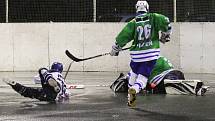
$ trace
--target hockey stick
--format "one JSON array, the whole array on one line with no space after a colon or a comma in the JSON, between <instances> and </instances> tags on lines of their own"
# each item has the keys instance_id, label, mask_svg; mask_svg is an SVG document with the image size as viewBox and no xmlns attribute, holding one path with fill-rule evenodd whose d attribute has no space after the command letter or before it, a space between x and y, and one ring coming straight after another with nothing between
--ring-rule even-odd
<instances>
[{"instance_id":1,"label":"hockey stick","mask_svg":"<svg viewBox=\"0 0 215 121\"><path fill-rule=\"evenodd\" d=\"M65 81L66 79L66 78L70 69L72 64L74 61L72 61L69 65L69 66L65 74L64 79Z\"/></svg>"},{"instance_id":2,"label":"hockey stick","mask_svg":"<svg viewBox=\"0 0 215 121\"><path fill-rule=\"evenodd\" d=\"M108 87L111 85L91 85L77 84L68 84L67 87L67 89L84 89L86 87Z\"/></svg>"},{"instance_id":3,"label":"hockey stick","mask_svg":"<svg viewBox=\"0 0 215 121\"><path fill-rule=\"evenodd\" d=\"M175 80L165 79L164 82L167 83L191 83L198 82L202 82L202 80L192 79L179 80Z\"/></svg>"},{"instance_id":4,"label":"hockey stick","mask_svg":"<svg viewBox=\"0 0 215 121\"><path fill-rule=\"evenodd\" d=\"M110 52L101 54L94 56L90 57L81 59L76 57L73 55L67 50L66 49L65 53L69 58L76 62L78 62L87 60L99 57L108 55L111 53L108 53ZM122 49L122 51L125 50L129 49L131 47L126 48Z\"/></svg>"}]
</instances>

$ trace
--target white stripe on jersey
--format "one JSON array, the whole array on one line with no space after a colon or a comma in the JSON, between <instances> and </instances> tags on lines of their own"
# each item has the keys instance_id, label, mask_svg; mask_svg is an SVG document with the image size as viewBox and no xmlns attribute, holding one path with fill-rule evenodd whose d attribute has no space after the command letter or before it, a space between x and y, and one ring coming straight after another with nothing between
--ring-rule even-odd
<instances>
[{"instance_id":1,"label":"white stripe on jersey","mask_svg":"<svg viewBox=\"0 0 215 121\"><path fill-rule=\"evenodd\" d=\"M137 23L148 22L150 21L148 20L144 20L146 21L139 21L135 23Z\"/></svg>"},{"instance_id":2,"label":"white stripe on jersey","mask_svg":"<svg viewBox=\"0 0 215 121\"><path fill-rule=\"evenodd\" d=\"M133 62L142 62L154 60L159 58L160 54L160 49L147 49L149 50L134 51L130 51L130 55Z\"/></svg>"},{"instance_id":3,"label":"white stripe on jersey","mask_svg":"<svg viewBox=\"0 0 215 121\"><path fill-rule=\"evenodd\" d=\"M158 59L160 57L158 56L153 56L155 57L151 57L142 59L132 59L133 62L144 62Z\"/></svg>"},{"instance_id":4,"label":"white stripe on jersey","mask_svg":"<svg viewBox=\"0 0 215 121\"><path fill-rule=\"evenodd\" d=\"M166 75L167 74L171 71L175 70L174 69L171 69L167 70L156 76L152 79L151 78L150 83L153 83L157 85L161 82Z\"/></svg>"},{"instance_id":5,"label":"white stripe on jersey","mask_svg":"<svg viewBox=\"0 0 215 121\"><path fill-rule=\"evenodd\" d=\"M46 83L47 82L48 82L49 79L52 78L52 74L48 73L45 73L44 78Z\"/></svg>"}]
</instances>

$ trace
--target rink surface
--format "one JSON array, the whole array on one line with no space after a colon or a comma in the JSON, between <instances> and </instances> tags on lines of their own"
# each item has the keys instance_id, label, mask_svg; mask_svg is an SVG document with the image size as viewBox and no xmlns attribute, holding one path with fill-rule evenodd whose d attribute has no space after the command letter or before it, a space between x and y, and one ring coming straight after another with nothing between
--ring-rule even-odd
<instances>
[{"instance_id":1,"label":"rink surface","mask_svg":"<svg viewBox=\"0 0 215 121\"><path fill-rule=\"evenodd\" d=\"M95 72L70 72L66 81L71 84L82 84L86 85L85 89L71 89L71 96L69 101L61 103L53 103L41 102L34 99L26 98L21 96L14 91L8 86L1 81L0 82L0 121L115 121L113 120L120 121L215 121L215 75L201 74L203 75L191 74L187 74L185 75L187 79L200 79L205 80L205 84L211 86L209 91L206 96L202 96L174 95L138 95L137 100L137 107L132 109L126 106L127 99L126 94L114 94L108 86L95 86L98 85L109 85L118 77L119 73ZM31 78L37 73L35 72L19 72L17 73L1 72L0 77L8 77L18 82L27 86L38 86L40 85L35 85Z\"/></svg>"}]
</instances>

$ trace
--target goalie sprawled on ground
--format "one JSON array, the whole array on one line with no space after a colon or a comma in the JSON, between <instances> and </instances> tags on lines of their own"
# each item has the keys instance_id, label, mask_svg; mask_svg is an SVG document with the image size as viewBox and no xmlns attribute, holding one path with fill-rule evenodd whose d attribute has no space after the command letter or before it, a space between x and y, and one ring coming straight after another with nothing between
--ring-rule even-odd
<instances>
[{"instance_id":1,"label":"goalie sprawled on ground","mask_svg":"<svg viewBox=\"0 0 215 121\"><path fill-rule=\"evenodd\" d=\"M142 91L148 94L179 94L190 95L203 96L208 89L209 86L205 86L202 80L189 80L185 79L184 74L184 73L179 70L173 69L174 68L170 68L162 70L158 73L157 69L156 72L156 74L152 72L147 85L145 89ZM128 90L128 83L130 76L130 72L127 74L120 73L119 77L111 84L110 88L115 92L127 92ZM166 63L167 62L165 58L161 57L158 61L162 61L162 63ZM158 65L159 68L162 67ZM152 86L155 85L157 86Z\"/></svg>"}]
</instances>

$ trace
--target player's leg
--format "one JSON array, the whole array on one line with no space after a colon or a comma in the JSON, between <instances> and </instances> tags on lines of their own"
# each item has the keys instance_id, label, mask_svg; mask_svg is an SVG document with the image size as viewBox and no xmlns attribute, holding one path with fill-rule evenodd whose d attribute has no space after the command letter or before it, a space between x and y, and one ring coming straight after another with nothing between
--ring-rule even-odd
<instances>
[{"instance_id":1,"label":"player's leg","mask_svg":"<svg viewBox=\"0 0 215 121\"><path fill-rule=\"evenodd\" d=\"M129 83L128 98L128 106L131 106L132 107L136 105L136 94L140 92L140 90L144 89L146 87L148 78L156 62L156 60L152 61L142 62L131 62L130 64L132 71L133 72L131 75L131 77L133 73L134 73L135 77L134 75L135 78L133 78L129 79Z\"/></svg>"},{"instance_id":2,"label":"player's leg","mask_svg":"<svg viewBox=\"0 0 215 121\"><path fill-rule=\"evenodd\" d=\"M136 93L135 89L131 88L135 83L135 82L137 78L137 74L132 71L130 71L130 76L128 86L128 106L134 107L136 104Z\"/></svg>"},{"instance_id":3,"label":"player's leg","mask_svg":"<svg viewBox=\"0 0 215 121\"><path fill-rule=\"evenodd\" d=\"M136 69L137 69L135 64L131 62L131 66L132 70L130 72L130 76L128 84L128 104L127 102L128 106L133 107L136 105L136 92L134 88L131 87L134 86L135 83L138 76L134 71L136 71Z\"/></svg>"},{"instance_id":4,"label":"player's leg","mask_svg":"<svg viewBox=\"0 0 215 121\"><path fill-rule=\"evenodd\" d=\"M138 93L143 89L146 87L147 83L147 81L148 79L144 76L140 74L138 74L137 78L133 86L129 88L133 88L136 92L137 93Z\"/></svg>"},{"instance_id":5,"label":"player's leg","mask_svg":"<svg viewBox=\"0 0 215 121\"><path fill-rule=\"evenodd\" d=\"M54 101L56 96L55 97L53 96L46 96L48 95L44 92L43 88L39 87L27 87L14 81L8 80L4 80L7 84L11 86L16 92L25 97L39 99L37 100L44 101Z\"/></svg>"},{"instance_id":6,"label":"player's leg","mask_svg":"<svg viewBox=\"0 0 215 121\"><path fill-rule=\"evenodd\" d=\"M147 84L147 80L149 80L144 76L140 74L138 74L137 78L133 86L130 87L128 91L128 106L132 107L136 106L136 93L137 95L140 91L141 90L145 88Z\"/></svg>"},{"instance_id":7,"label":"player's leg","mask_svg":"<svg viewBox=\"0 0 215 121\"><path fill-rule=\"evenodd\" d=\"M130 76L128 86L129 88L133 86L134 85L138 75L132 71L130 71Z\"/></svg>"}]
</instances>

